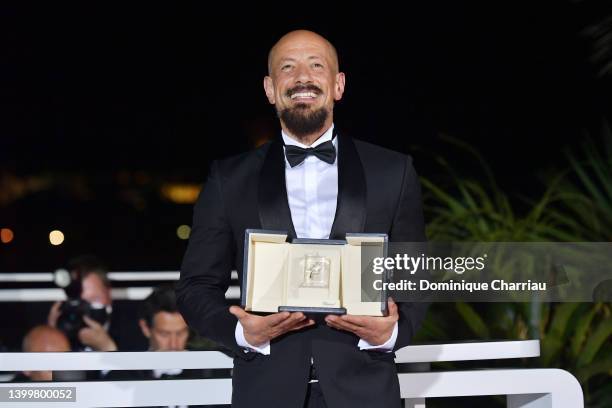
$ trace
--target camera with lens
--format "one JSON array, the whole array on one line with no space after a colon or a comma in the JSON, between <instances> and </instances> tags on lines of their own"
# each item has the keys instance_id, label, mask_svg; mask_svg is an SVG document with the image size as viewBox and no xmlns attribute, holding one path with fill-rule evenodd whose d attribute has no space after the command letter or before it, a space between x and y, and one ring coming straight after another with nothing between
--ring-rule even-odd
<instances>
[{"instance_id":1,"label":"camera with lens","mask_svg":"<svg viewBox=\"0 0 612 408\"><path fill-rule=\"evenodd\" d=\"M82 279L81 272L77 269L71 270L70 272L64 269L60 269L55 272L54 277L55 284L63 289L66 294L67 300L62 303L60 310L60 315L55 326L67 336L73 349L83 349L84 345L79 341L78 334L81 329L87 326L82 317L87 316L104 326L109 321L110 315L110 306L99 303L91 303L85 300L81 299L82 287Z\"/></svg>"}]
</instances>

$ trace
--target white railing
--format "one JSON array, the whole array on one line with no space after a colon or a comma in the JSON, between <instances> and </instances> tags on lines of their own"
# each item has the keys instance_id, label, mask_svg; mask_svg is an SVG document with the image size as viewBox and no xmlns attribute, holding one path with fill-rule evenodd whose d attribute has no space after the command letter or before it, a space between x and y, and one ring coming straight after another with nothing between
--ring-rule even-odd
<instances>
[{"instance_id":1,"label":"white railing","mask_svg":"<svg viewBox=\"0 0 612 408\"><path fill-rule=\"evenodd\" d=\"M49 288L22 288L0 289L0 302L48 302L66 300L65 292L59 288L51 287ZM180 272L176 271L115 271L108 273L108 277L111 282L173 282L178 280ZM52 272L6 272L0 274L0 282L27 283L53 283L54 276ZM115 300L131 300L136 301L145 299L151 293L154 287L128 287L112 288L111 297ZM226 299L240 299L240 289L238 285L231 285L226 292ZM231 280L238 279L237 271L231 271Z\"/></svg>"},{"instance_id":2,"label":"white railing","mask_svg":"<svg viewBox=\"0 0 612 408\"><path fill-rule=\"evenodd\" d=\"M539 408L544 407L567 408L583 408L582 390L574 377L565 371L557 369L497 369L464 371L399 373L401 394L407 408L425 408L425 398L476 395L507 395L507 406L511 408ZM76 402L56 403L0 403L0 407L17 406L24 408L59 407L84 407L99 406L112 407L190 404L229 404L231 400L231 378L213 379L142 381L66 382L18 384L24 387L76 387ZM49 370L121 370L182 368L187 369L206 368L213 369L233 367L232 359L219 352L208 351L198 352L185 352L41 353L0 353L0 371ZM523 341L481 342L408 346L396 352L396 363L414 363L447 361L528 358L539 356L539 340ZM0 393L4 387L16 386L16 384L0 384Z\"/></svg>"}]
</instances>

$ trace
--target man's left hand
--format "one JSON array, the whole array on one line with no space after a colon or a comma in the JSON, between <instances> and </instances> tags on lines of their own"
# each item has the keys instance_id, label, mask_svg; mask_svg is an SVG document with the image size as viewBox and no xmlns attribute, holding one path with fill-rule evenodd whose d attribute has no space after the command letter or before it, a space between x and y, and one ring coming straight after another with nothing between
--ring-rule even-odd
<instances>
[{"instance_id":1,"label":"man's left hand","mask_svg":"<svg viewBox=\"0 0 612 408\"><path fill-rule=\"evenodd\" d=\"M396 304L391 297L388 300L388 316L381 317L373 316L347 315L349 314L339 316L335 315L328 315L325 319L329 326L340 330L344 330L352 332L360 338L372 345L382 345L391 338L395 324L399 318L398 309Z\"/></svg>"}]
</instances>

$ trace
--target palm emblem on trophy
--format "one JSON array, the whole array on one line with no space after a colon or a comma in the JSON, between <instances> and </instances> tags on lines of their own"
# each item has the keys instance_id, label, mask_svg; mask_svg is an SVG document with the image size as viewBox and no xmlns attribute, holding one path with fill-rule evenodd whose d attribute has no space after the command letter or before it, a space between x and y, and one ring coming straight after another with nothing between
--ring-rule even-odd
<instances>
[{"instance_id":1,"label":"palm emblem on trophy","mask_svg":"<svg viewBox=\"0 0 612 408\"><path fill-rule=\"evenodd\" d=\"M317 254L313 255L309 254L304 256L304 279L302 287L329 287L330 258L325 257Z\"/></svg>"}]
</instances>

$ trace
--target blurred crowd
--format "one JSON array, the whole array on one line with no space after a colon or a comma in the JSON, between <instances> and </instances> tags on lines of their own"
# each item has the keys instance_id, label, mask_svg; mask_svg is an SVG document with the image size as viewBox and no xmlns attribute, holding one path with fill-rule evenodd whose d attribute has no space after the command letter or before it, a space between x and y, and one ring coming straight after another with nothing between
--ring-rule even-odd
<instances>
[{"instance_id":1,"label":"blurred crowd","mask_svg":"<svg viewBox=\"0 0 612 408\"><path fill-rule=\"evenodd\" d=\"M133 333L136 327L147 340L149 346L141 351L187 351L190 337L190 330L182 316L177 309L174 287L170 285L158 286L139 306L137 319L126 321L113 314L113 303L111 287L104 264L96 257L88 255L76 258L69 262L64 274L56 275L56 284L64 288L67 300L55 302L49 310L46 323L32 327L22 339L22 352L113 351L134 351L132 347L122 347L123 344L130 344L129 333ZM203 378L228 377L230 373L225 370L185 370L179 369L159 370L92 371L27 371L15 374L8 380L12 382L49 381L110 380L192 379Z\"/></svg>"}]
</instances>

